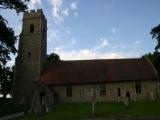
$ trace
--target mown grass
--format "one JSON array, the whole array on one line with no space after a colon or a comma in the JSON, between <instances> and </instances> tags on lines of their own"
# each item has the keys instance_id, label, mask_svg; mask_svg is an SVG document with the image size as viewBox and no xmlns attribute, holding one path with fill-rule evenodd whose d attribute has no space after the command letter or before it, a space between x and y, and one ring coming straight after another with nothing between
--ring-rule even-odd
<instances>
[{"instance_id":1,"label":"mown grass","mask_svg":"<svg viewBox=\"0 0 160 120\"><path fill-rule=\"evenodd\" d=\"M95 117L98 118L105 118L112 117L116 118L123 117L160 117L160 101L139 101L137 102L130 102L128 108L126 108L122 102L120 103L114 102L110 102L96 103L95 110L96 112ZM60 103L62 104L57 104L53 106L50 112L44 115L38 115L38 116L31 114L32 115L27 115L23 117L18 119L19 120L81 120L92 117L92 111L91 113L92 107L91 103Z\"/></svg>"},{"instance_id":2,"label":"mown grass","mask_svg":"<svg viewBox=\"0 0 160 120\"><path fill-rule=\"evenodd\" d=\"M89 116L91 113L91 104L89 103L62 103L64 104L60 103L62 104L57 104L53 106L50 112L44 115L38 115L38 116L31 114L33 115L27 115L23 117L18 119L19 120L73 120L77 119L75 120L83 119L89 117Z\"/></svg>"},{"instance_id":3,"label":"mown grass","mask_svg":"<svg viewBox=\"0 0 160 120\"><path fill-rule=\"evenodd\" d=\"M129 106L127 109L122 102L120 103L115 103L117 102L113 103L114 102L106 103L100 103L96 105L96 116L99 117L159 117L160 115L160 101L137 101L139 102L134 103L136 102L131 102L130 101Z\"/></svg>"},{"instance_id":4,"label":"mown grass","mask_svg":"<svg viewBox=\"0 0 160 120\"><path fill-rule=\"evenodd\" d=\"M14 113L23 112L24 110L24 106L19 105L15 105L11 103L1 102L0 105L0 117L7 115L14 114Z\"/></svg>"}]
</instances>

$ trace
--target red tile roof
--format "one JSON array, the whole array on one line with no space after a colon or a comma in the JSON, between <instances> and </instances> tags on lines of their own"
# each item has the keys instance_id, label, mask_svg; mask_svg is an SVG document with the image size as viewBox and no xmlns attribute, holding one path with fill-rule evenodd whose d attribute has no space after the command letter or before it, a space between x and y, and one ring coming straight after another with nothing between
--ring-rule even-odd
<instances>
[{"instance_id":1,"label":"red tile roof","mask_svg":"<svg viewBox=\"0 0 160 120\"><path fill-rule=\"evenodd\" d=\"M67 61L63 61L53 64L42 74L40 78L40 82L41 84L50 85L79 84L94 83L113 82L131 81L140 80L156 80L157 78L156 74L153 68L149 62L145 59L139 58L141 59L112 59L92 60L85 60Z\"/></svg>"}]
</instances>

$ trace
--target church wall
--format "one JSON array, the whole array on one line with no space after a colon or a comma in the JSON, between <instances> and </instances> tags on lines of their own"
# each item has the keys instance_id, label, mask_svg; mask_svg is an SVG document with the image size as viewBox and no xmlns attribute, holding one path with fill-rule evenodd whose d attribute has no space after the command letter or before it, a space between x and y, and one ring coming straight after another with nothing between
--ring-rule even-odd
<instances>
[{"instance_id":1,"label":"church wall","mask_svg":"<svg viewBox=\"0 0 160 120\"><path fill-rule=\"evenodd\" d=\"M106 95L104 95L100 96L100 90L99 85L101 84L90 84L76 85L72 85L72 97L67 97L66 94L66 86L53 86L53 88L58 95L59 97L59 101L62 102L82 102L91 101L92 99L92 91L94 87L95 91L96 101L120 101L124 100L127 91L129 91L131 100L132 101L139 100L143 100L156 99L157 97L156 93L157 83L156 81L141 81L141 93L136 94L136 91L135 82L121 82L107 83L105 84L106 88ZM121 90L121 97L118 97L118 88L122 89ZM80 91L85 91L85 95L84 96L80 95Z\"/></svg>"}]
</instances>

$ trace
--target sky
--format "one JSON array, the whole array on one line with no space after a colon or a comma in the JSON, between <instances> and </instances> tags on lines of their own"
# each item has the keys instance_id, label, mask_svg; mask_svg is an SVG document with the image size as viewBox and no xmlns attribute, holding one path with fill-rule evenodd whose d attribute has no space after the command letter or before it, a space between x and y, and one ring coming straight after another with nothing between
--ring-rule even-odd
<instances>
[{"instance_id":1,"label":"sky","mask_svg":"<svg viewBox=\"0 0 160 120\"><path fill-rule=\"evenodd\" d=\"M29 9L40 9L42 8L45 15L48 23L47 28L48 28L47 35L47 53L49 54L53 52L58 54L62 60L70 60L97 59L134 58L140 57L145 54L153 51L156 44L156 40L153 40L150 34L151 29L159 24L160 24L160 13L159 15L160 7L160 0L30 0L28 5ZM18 16L14 10L1 10L0 14L9 21L9 26L13 27L16 35L20 34L22 26L22 18L23 14L21 12ZM7 64L14 64L14 58L17 57L12 55L12 60Z\"/></svg>"}]
</instances>

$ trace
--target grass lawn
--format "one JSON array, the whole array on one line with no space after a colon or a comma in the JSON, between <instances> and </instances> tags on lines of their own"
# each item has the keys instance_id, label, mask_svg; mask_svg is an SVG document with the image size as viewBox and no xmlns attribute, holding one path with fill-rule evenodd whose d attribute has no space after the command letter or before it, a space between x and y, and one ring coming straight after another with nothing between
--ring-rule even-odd
<instances>
[{"instance_id":1,"label":"grass lawn","mask_svg":"<svg viewBox=\"0 0 160 120\"><path fill-rule=\"evenodd\" d=\"M23 112L24 111L24 107L19 105L15 105L10 103L1 102L0 105L0 117L7 115L14 114L14 113Z\"/></svg>"},{"instance_id":2,"label":"grass lawn","mask_svg":"<svg viewBox=\"0 0 160 120\"><path fill-rule=\"evenodd\" d=\"M133 102L129 103L129 108L127 109L123 104L123 103L112 102L96 103L96 108L95 106L96 112L96 117L98 118L115 117L113 118L122 117L150 117L155 116L153 117L159 116L160 118L160 101L140 101L135 103ZM48 113L44 115L34 116L36 115L27 115L23 117L18 119L19 120L81 120L87 118L91 118L91 103L65 103L61 104L58 104L53 106L51 111Z\"/></svg>"}]
</instances>

